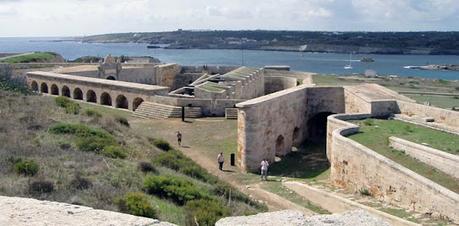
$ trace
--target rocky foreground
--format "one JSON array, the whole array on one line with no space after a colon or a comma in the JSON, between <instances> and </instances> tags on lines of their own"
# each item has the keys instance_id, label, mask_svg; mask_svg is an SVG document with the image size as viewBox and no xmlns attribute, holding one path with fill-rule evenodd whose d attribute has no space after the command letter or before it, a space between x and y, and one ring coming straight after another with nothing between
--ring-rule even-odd
<instances>
[{"instance_id":1,"label":"rocky foreground","mask_svg":"<svg viewBox=\"0 0 459 226\"><path fill-rule=\"evenodd\" d=\"M389 226L390 224L379 218L374 216L363 210L358 210L340 214L326 215L318 215L310 217L305 217L301 212L290 210L278 211L280 212L263 213L251 216L231 217L222 219L216 223L216 226L232 226L236 225L241 226L288 226L332 226Z\"/></svg>"}]
</instances>

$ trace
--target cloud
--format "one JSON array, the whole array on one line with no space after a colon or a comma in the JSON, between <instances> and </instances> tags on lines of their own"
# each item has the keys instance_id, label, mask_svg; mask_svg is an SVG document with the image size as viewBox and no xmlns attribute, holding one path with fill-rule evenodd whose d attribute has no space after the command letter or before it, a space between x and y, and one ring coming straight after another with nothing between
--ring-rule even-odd
<instances>
[{"instance_id":1,"label":"cloud","mask_svg":"<svg viewBox=\"0 0 459 226\"><path fill-rule=\"evenodd\" d=\"M338 30L342 31L353 30L383 31L390 30L457 30L459 26L459 5L456 0L299 0L192 0L73 0L0 0L0 36L71 35L77 35L122 32L175 30L179 28L188 29L270 29L309 30Z\"/></svg>"}]
</instances>

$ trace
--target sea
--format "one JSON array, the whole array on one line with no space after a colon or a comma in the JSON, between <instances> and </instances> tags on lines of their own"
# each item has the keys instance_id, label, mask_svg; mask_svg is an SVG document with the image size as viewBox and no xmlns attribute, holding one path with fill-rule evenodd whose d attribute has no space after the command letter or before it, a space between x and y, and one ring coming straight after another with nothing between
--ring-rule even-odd
<instances>
[{"instance_id":1,"label":"sea","mask_svg":"<svg viewBox=\"0 0 459 226\"><path fill-rule=\"evenodd\" d=\"M459 64L459 56L441 55L391 55L353 54L351 62L354 69L345 71L344 66L350 63L350 54L320 53L308 53L273 51L243 50L213 50L191 49L148 49L147 44L129 43L112 43L108 44L96 43L84 43L73 41L54 41L60 38L52 38L0 38L0 53L15 53L37 51L49 51L61 54L65 59L72 60L82 56L96 56L103 57L109 54L115 55L138 56L151 56L157 58L166 63L177 63L183 65L240 65L252 67L262 67L268 65L287 65L296 71L305 71L324 74L337 75L369 74L407 76L437 79L459 80L459 71L435 71L406 69L405 66L420 66L430 64ZM358 61L364 57L374 58L375 62L367 63Z\"/></svg>"}]
</instances>

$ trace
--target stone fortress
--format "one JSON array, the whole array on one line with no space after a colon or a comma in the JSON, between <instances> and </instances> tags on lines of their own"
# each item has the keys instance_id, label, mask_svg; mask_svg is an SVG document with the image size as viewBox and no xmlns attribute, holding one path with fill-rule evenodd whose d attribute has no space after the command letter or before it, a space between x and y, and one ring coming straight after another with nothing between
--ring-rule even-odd
<instances>
[{"instance_id":1,"label":"stone fortress","mask_svg":"<svg viewBox=\"0 0 459 226\"><path fill-rule=\"evenodd\" d=\"M347 121L369 118L393 118L459 135L459 112L422 105L396 92L375 84L325 87L315 85L311 76L307 73L289 71L287 67L266 67L258 69L245 67L207 66L181 66L177 64L121 64L109 58L99 65L80 66L58 69L51 72L30 72L27 76L27 81L32 90L43 94L66 96L77 100L133 111L134 116L147 119L182 117L182 113L187 117L202 117L215 116L238 120L238 140L237 163L241 170L248 172L256 172L262 159L274 162L276 157L285 156L306 140L326 140L326 153L331 166L330 182L337 187L352 191L358 191L362 188L369 188L372 195L385 202L411 210L448 218L459 224L459 194L439 185L362 145L346 137L359 131L359 127ZM427 163L457 178L459 159L454 155L446 155L438 150L426 150L423 155ZM397 149L421 151L421 145L394 139L390 143Z\"/></svg>"}]
</instances>

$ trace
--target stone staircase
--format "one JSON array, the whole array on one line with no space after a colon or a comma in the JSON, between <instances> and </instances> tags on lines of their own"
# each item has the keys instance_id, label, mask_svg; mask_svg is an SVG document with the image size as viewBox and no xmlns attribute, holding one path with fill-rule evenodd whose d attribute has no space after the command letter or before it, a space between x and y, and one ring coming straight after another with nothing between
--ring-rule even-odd
<instances>
[{"instance_id":1,"label":"stone staircase","mask_svg":"<svg viewBox=\"0 0 459 226\"><path fill-rule=\"evenodd\" d=\"M226 119L228 119L237 120L238 118L238 109L236 108L226 108L225 111L225 115Z\"/></svg>"},{"instance_id":2,"label":"stone staircase","mask_svg":"<svg viewBox=\"0 0 459 226\"><path fill-rule=\"evenodd\" d=\"M182 108L180 107L149 102L145 101L139 106L133 114L135 117L147 119L157 119L178 118L182 118ZM185 107L185 118L198 118L202 116L202 111L200 107Z\"/></svg>"}]
</instances>

